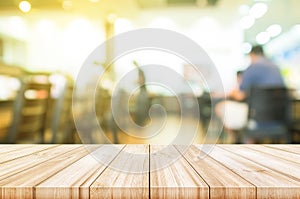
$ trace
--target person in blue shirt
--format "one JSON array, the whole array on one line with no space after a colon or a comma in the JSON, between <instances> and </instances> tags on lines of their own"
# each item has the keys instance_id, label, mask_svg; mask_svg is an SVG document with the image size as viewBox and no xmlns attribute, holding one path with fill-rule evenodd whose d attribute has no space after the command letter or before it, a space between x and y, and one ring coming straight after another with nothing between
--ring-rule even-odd
<instances>
[{"instance_id":1,"label":"person in blue shirt","mask_svg":"<svg viewBox=\"0 0 300 199\"><path fill-rule=\"evenodd\" d=\"M224 126L227 131L230 135L232 130L238 130L243 128L247 124L248 106L246 102L247 94L251 87L256 86L277 86L284 87L284 81L279 69L275 64L265 57L263 48L259 45L253 46L251 51L249 55L251 62L250 66L243 72L241 80L239 86L238 86L226 95L227 100L220 102L216 107L216 113L223 121Z\"/></svg>"},{"instance_id":2,"label":"person in blue shirt","mask_svg":"<svg viewBox=\"0 0 300 199\"><path fill-rule=\"evenodd\" d=\"M264 56L264 52L262 46L258 45L253 47L249 55L251 60L251 65L244 71L239 89L236 90L230 93L228 97L230 97L236 100L240 101L245 99L246 98L246 94L249 89L254 86L284 86L284 81L278 67L268 59Z\"/></svg>"}]
</instances>

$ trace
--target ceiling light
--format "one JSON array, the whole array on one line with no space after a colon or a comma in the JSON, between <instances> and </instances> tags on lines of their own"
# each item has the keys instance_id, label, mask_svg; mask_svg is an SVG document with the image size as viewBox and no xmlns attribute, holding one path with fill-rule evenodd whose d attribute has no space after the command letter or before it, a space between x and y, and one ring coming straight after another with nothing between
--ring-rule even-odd
<instances>
[{"instance_id":1,"label":"ceiling light","mask_svg":"<svg viewBox=\"0 0 300 199\"><path fill-rule=\"evenodd\" d=\"M21 1L19 4L19 8L22 12L26 13L30 11L31 9L31 4L27 1Z\"/></svg>"},{"instance_id":2,"label":"ceiling light","mask_svg":"<svg viewBox=\"0 0 300 199\"><path fill-rule=\"evenodd\" d=\"M244 29L248 29L252 27L254 25L255 21L255 19L253 17L249 16L245 16L241 18L240 23L240 27Z\"/></svg>"},{"instance_id":3,"label":"ceiling light","mask_svg":"<svg viewBox=\"0 0 300 199\"><path fill-rule=\"evenodd\" d=\"M260 18L268 11L268 7L267 4L261 2L259 3L255 3L251 8L249 12L250 15L255 18Z\"/></svg>"},{"instance_id":4,"label":"ceiling light","mask_svg":"<svg viewBox=\"0 0 300 199\"><path fill-rule=\"evenodd\" d=\"M244 4L240 6L239 7L238 11L240 15L247 15L249 13L250 7L248 5Z\"/></svg>"},{"instance_id":5,"label":"ceiling light","mask_svg":"<svg viewBox=\"0 0 300 199\"><path fill-rule=\"evenodd\" d=\"M90 0L90 2L95 3L99 2L99 0Z\"/></svg>"},{"instance_id":6,"label":"ceiling light","mask_svg":"<svg viewBox=\"0 0 300 199\"><path fill-rule=\"evenodd\" d=\"M269 43L270 37L270 36L268 32L262 32L258 34L257 33L256 39L257 43L262 45L267 43L268 41Z\"/></svg>"},{"instance_id":7,"label":"ceiling light","mask_svg":"<svg viewBox=\"0 0 300 199\"><path fill-rule=\"evenodd\" d=\"M269 26L266 31L268 32L271 37L275 37L279 35L282 31L282 27L281 26L277 24L272 24L274 25Z\"/></svg>"}]
</instances>

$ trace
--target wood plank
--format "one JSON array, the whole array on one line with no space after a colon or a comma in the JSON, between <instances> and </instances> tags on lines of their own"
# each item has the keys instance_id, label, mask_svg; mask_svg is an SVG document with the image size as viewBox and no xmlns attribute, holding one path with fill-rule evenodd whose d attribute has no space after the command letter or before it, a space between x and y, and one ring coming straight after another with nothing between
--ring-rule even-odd
<instances>
[{"instance_id":1,"label":"wood plank","mask_svg":"<svg viewBox=\"0 0 300 199\"><path fill-rule=\"evenodd\" d=\"M212 158L208 156L200 157L200 151L198 147L194 146L190 146L186 152L180 147L176 145L176 147L184 156L191 165L204 180L209 186L210 190L210 198L255 198L256 196L255 186L244 179L223 165L216 161Z\"/></svg>"},{"instance_id":2,"label":"wood plank","mask_svg":"<svg viewBox=\"0 0 300 199\"><path fill-rule=\"evenodd\" d=\"M298 143L297 145L293 144L294 145L265 145L265 146L277 149L283 150L288 152L300 154L300 146Z\"/></svg>"},{"instance_id":3,"label":"wood plank","mask_svg":"<svg viewBox=\"0 0 300 199\"><path fill-rule=\"evenodd\" d=\"M150 198L190 198L209 198L209 188L208 186L189 164L173 146L151 145L150 148Z\"/></svg>"},{"instance_id":4,"label":"wood plank","mask_svg":"<svg viewBox=\"0 0 300 199\"><path fill-rule=\"evenodd\" d=\"M0 180L4 179L15 174L28 169L32 167L36 166L51 159L68 152L77 148L81 146L67 147L60 145L50 145L53 146L40 151L38 151L30 155L11 160L4 163L1 163L0 172ZM30 147L34 147L36 146L32 146Z\"/></svg>"},{"instance_id":5,"label":"wood plank","mask_svg":"<svg viewBox=\"0 0 300 199\"><path fill-rule=\"evenodd\" d=\"M53 145L31 145L27 144L29 145L19 145L21 146L15 145L18 147L14 148L17 150L14 150L0 154L1 156L0 163L2 163L16 159L22 157L30 155L35 153L46 149L49 148L53 147Z\"/></svg>"},{"instance_id":6,"label":"wood plank","mask_svg":"<svg viewBox=\"0 0 300 199\"><path fill-rule=\"evenodd\" d=\"M0 181L0 191L2 194L1 198L16 198L14 199L23 198L34 198L34 187L42 182L69 165L86 155L88 152L83 146L79 147L75 145L64 145L64 147L68 148L74 148L74 149L62 155L56 157L47 161L36 166L20 172L1 180Z\"/></svg>"},{"instance_id":7,"label":"wood plank","mask_svg":"<svg viewBox=\"0 0 300 199\"><path fill-rule=\"evenodd\" d=\"M269 154L254 150L245 146L243 147L239 147L237 151L236 146L232 145L227 145L225 146L220 146L223 148L231 152L239 155L265 167L273 170L296 180L300 182L300 159L295 160L298 162L292 162Z\"/></svg>"},{"instance_id":8,"label":"wood plank","mask_svg":"<svg viewBox=\"0 0 300 199\"><path fill-rule=\"evenodd\" d=\"M21 144L15 145L17 144L1 144L0 147L0 157L2 153L3 154L13 151L18 150L20 150L25 148L29 148L33 146L31 145L27 145Z\"/></svg>"},{"instance_id":9,"label":"wood plank","mask_svg":"<svg viewBox=\"0 0 300 199\"><path fill-rule=\"evenodd\" d=\"M101 157L101 159L106 161L108 164L115 158L125 145L118 145L114 150L111 146L105 145L99 145L99 148L92 152L92 153L85 156L68 167L65 168L56 174L52 176L37 186L36 187L36 198L79 198L83 199L85 198L89 198L89 187L95 180L103 171L107 167L105 164L101 164L94 156Z\"/></svg>"},{"instance_id":10,"label":"wood plank","mask_svg":"<svg viewBox=\"0 0 300 199\"><path fill-rule=\"evenodd\" d=\"M291 161L300 164L300 154L297 154L282 150L270 147L269 147L262 145L246 145L247 148L251 148L253 150L257 151L278 157L279 158Z\"/></svg>"},{"instance_id":11,"label":"wood plank","mask_svg":"<svg viewBox=\"0 0 300 199\"><path fill-rule=\"evenodd\" d=\"M97 178L90 188L90 199L99 198L137 198L141 199L144 198L148 198L149 194L149 145L127 145L121 152L113 161L109 167Z\"/></svg>"},{"instance_id":12,"label":"wood plank","mask_svg":"<svg viewBox=\"0 0 300 199\"><path fill-rule=\"evenodd\" d=\"M300 154L296 152L300 147L292 145L218 145L213 147L214 150L210 151L211 145L201 145L191 146L185 154L180 146L171 147L165 151L161 149L165 146L149 145L116 145L113 150L110 145L92 145L92 155L100 156L108 164L101 164L81 145L0 145L0 199L9 198L149 198L201 198L256 198L300 198ZM201 154L207 153L207 157L199 158ZM174 164L166 165L166 162L171 162L175 159ZM5 161L2 162L3 156Z\"/></svg>"},{"instance_id":13,"label":"wood plank","mask_svg":"<svg viewBox=\"0 0 300 199\"><path fill-rule=\"evenodd\" d=\"M252 184L256 186L257 194L257 198L300 198L300 182L296 180L290 178L280 173L274 171L258 164L248 159L250 157L243 157L227 150L223 149L223 145L219 145L214 147L214 148L211 152L210 150L208 155L234 172L239 175ZM235 151L239 151L243 149L243 145L235 145ZM204 153L206 148L201 148Z\"/></svg>"}]
</instances>

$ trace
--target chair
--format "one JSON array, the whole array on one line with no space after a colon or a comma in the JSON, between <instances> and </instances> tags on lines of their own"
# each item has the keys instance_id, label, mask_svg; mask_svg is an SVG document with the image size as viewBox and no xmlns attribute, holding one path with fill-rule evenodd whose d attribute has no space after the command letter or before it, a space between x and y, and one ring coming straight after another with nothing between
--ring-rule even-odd
<instances>
[{"instance_id":1,"label":"chair","mask_svg":"<svg viewBox=\"0 0 300 199\"><path fill-rule=\"evenodd\" d=\"M48 105L50 96L50 92L51 84L47 83L39 83L28 81L23 81L20 89L14 103L13 113L13 117L12 121L7 137L7 143L18 143L22 142L29 143L43 143L44 139L44 134L46 123L46 118Z\"/></svg>"},{"instance_id":2,"label":"chair","mask_svg":"<svg viewBox=\"0 0 300 199\"><path fill-rule=\"evenodd\" d=\"M250 89L249 96L247 100L249 108L248 115L248 125L241 134L242 138L241 137L242 142L247 142L251 139L259 143L267 141L271 141L271 143L277 143L283 141L287 143L291 143L291 137L289 133L288 128L290 121L291 117L291 99L289 91L285 88L277 87L254 87Z\"/></svg>"},{"instance_id":3,"label":"chair","mask_svg":"<svg viewBox=\"0 0 300 199\"><path fill-rule=\"evenodd\" d=\"M0 119L1 117L0 126L0 143L5 143L6 141L7 134L12 120L12 112L13 102L10 98L10 100L2 101L0 101Z\"/></svg>"},{"instance_id":4,"label":"chair","mask_svg":"<svg viewBox=\"0 0 300 199\"><path fill-rule=\"evenodd\" d=\"M70 82L66 81L66 82L61 90L58 97L55 101L54 104L52 117L51 128L52 136L51 143L74 143L73 134L72 134L75 128L73 120L72 111L72 102L73 84Z\"/></svg>"},{"instance_id":5,"label":"chair","mask_svg":"<svg viewBox=\"0 0 300 199\"><path fill-rule=\"evenodd\" d=\"M298 99L293 99L292 113L292 121L290 127L290 131L292 134L292 143L295 144L299 144L300 142L300 100Z\"/></svg>"}]
</instances>

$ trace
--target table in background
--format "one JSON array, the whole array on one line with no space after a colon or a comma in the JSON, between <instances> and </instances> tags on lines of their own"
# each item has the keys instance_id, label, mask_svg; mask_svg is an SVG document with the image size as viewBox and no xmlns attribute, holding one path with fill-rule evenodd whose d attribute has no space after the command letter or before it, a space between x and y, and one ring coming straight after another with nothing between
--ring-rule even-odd
<instances>
[{"instance_id":1,"label":"table in background","mask_svg":"<svg viewBox=\"0 0 300 199\"><path fill-rule=\"evenodd\" d=\"M83 145L0 145L0 198L300 198L300 145L196 145L190 146L186 153L181 153L181 146L170 146L167 153L155 153L166 146L160 145L117 145L113 147L106 145L95 145L95 153L105 160L107 164L102 164L96 161L89 153ZM174 157L179 157L174 163L156 171L146 172L156 167L164 166L162 160L170 160ZM125 168L134 171L141 171L136 173L130 173L119 171L106 165L121 165ZM206 158L200 158L204 151L208 151ZM144 154L142 158L134 154Z\"/></svg>"}]
</instances>

